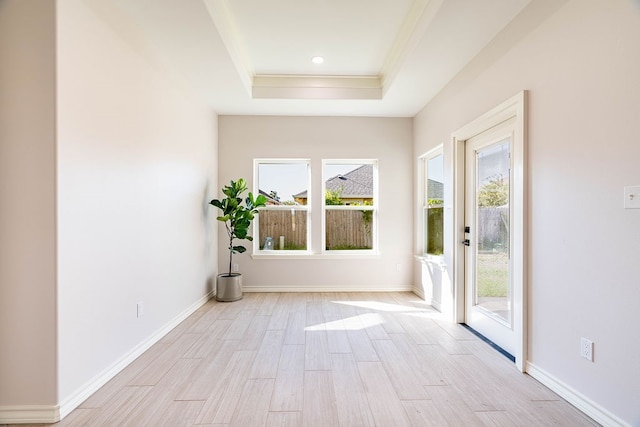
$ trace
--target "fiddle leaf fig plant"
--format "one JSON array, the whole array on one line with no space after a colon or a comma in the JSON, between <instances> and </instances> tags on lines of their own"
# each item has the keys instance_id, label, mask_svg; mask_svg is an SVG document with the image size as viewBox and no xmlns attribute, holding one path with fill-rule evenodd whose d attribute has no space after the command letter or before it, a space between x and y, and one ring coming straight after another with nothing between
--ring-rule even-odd
<instances>
[{"instance_id":1,"label":"fiddle leaf fig plant","mask_svg":"<svg viewBox=\"0 0 640 427\"><path fill-rule=\"evenodd\" d=\"M267 198L260 194L256 197L250 192L244 201L241 195L247 190L246 181L241 178L236 181L230 181L230 184L223 187L223 194L228 197L221 199L214 199L209 203L222 211L222 215L217 217L217 220L224 223L229 239L229 273L225 276L232 276L232 260L233 254L246 252L246 247L239 245L234 245L234 239L253 241L253 237L248 234L251 223L255 216L259 213L258 208L266 205Z\"/></svg>"}]
</instances>

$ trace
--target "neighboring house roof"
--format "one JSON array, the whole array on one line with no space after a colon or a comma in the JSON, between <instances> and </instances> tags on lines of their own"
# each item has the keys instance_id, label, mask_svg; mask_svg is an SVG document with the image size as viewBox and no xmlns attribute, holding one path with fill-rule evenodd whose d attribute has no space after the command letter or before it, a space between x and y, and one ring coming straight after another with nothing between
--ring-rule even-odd
<instances>
[{"instance_id":1,"label":"neighboring house roof","mask_svg":"<svg viewBox=\"0 0 640 427\"><path fill-rule=\"evenodd\" d=\"M369 164L365 164L349 172L342 175L337 175L327 180L325 186L327 190L341 192L340 197L344 199L357 198L373 198L373 165ZM304 199L307 198L307 190L294 195L294 198Z\"/></svg>"},{"instance_id":2,"label":"neighboring house roof","mask_svg":"<svg viewBox=\"0 0 640 427\"><path fill-rule=\"evenodd\" d=\"M428 178L427 185L427 194L430 199L443 199L444 197L443 183Z\"/></svg>"},{"instance_id":3,"label":"neighboring house roof","mask_svg":"<svg viewBox=\"0 0 640 427\"><path fill-rule=\"evenodd\" d=\"M267 198L267 200L266 204L269 205L281 205L282 203L274 198L269 194L262 190L259 190L259 194L262 195Z\"/></svg>"}]
</instances>

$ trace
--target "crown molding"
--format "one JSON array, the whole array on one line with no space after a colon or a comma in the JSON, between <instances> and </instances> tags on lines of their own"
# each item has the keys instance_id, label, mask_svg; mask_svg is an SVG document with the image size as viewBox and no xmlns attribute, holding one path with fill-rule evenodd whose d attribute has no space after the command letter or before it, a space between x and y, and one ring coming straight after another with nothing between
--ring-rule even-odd
<instances>
[{"instance_id":1,"label":"crown molding","mask_svg":"<svg viewBox=\"0 0 640 427\"><path fill-rule=\"evenodd\" d=\"M378 100L383 98L384 94L398 73L406 57L416 46L445 0L414 0L406 19L400 29L379 73L374 76L361 76L355 75L333 76L265 75L257 75L245 48L241 32L237 24L228 0L203 0L213 22L216 27L247 92L255 99L365 99Z\"/></svg>"},{"instance_id":2,"label":"crown molding","mask_svg":"<svg viewBox=\"0 0 640 427\"><path fill-rule=\"evenodd\" d=\"M205 5L214 24L218 31L243 84L248 93L251 94L254 73L253 66L246 51L242 37L230 7L228 0L204 0Z\"/></svg>"},{"instance_id":3,"label":"crown molding","mask_svg":"<svg viewBox=\"0 0 640 427\"><path fill-rule=\"evenodd\" d=\"M392 46L386 57L385 61L379 74L381 81L381 86L386 90L391 84L398 73L402 64L409 53L414 50L427 29L431 24L437 12L443 4L444 0L415 0L412 5L411 9Z\"/></svg>"},{"instance_id":4,"label":"crown molding","mask_svg":"<svg viewBox=\"0 0 640 427\"><path fill-rule=\"evenodd\" d=\"M289 75L258 75L253 77L252 98L257 99L277 98L282 99L381 99L382 93L380 78L376 76L311 76Z\"/></svg>"}]
</instances>

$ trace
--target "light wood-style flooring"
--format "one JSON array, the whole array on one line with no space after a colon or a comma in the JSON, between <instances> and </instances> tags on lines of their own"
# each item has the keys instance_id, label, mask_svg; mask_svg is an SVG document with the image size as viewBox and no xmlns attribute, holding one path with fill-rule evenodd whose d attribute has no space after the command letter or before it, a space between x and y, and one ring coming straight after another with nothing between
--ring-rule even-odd
<instances>
[{"instance_id":1,"label":"light wood-style flooring","mask_svg":"<svg viewBox=\"0 0 640 427\"><path fill-rule=\"evenodd\" d=\"M444 321L438 313L410 292L390 293L248 293L243 300L231 303L208 302L55 426L189 426L193 425L240 426L590 426L597 424L529 376L519 373L511 362L461 326Z\"/></svg>"}]
</instances>

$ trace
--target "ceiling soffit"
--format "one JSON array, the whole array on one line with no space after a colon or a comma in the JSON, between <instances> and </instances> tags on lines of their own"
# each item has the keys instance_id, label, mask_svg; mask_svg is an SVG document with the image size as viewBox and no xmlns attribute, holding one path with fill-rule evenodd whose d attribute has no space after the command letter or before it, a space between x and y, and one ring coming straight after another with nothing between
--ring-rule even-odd
<instances>
[{"instance_id":1,"label":"ceiling soffit","mask_svg":"<svg viewBox=\"0 0 640 427\"><path fill-rule=\"evenodd\" d=\"M204 0L210 16L219 33L246 90L255 99L364 99L369 100L382 99L400 69L405 58L414 49L429 26L444 0L409 0L408 11L396 29L396 33L387 35L393 39L388 44L388 51L384 54L382 64L377 66L374 72L363 74L354 73L329 75L281 72L276 74L257 72L249 51L242 28L229 0ZM295 38L295 33L287 36Z\"/></svg>"}]
</instances>

